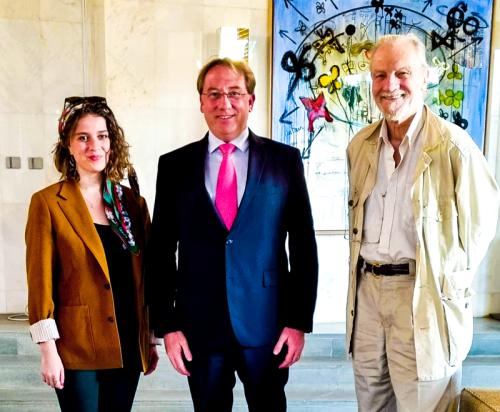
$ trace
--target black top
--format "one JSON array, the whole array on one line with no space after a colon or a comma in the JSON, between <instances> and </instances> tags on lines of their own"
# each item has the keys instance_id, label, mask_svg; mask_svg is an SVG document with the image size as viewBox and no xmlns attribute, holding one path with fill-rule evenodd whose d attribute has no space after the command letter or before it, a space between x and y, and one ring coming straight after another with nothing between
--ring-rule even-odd
<instances>
[{"instance_id":1,"label":"black top","mask_svg":"<svg viewBox=\"0 0 500 412\"><path fill-rule=\"evenodd\" d=\"M117 323L124 367L142 370L141 364L139 346L139 335L135 309L136 305L134 301L135 299L133 275L130 251L123 248L120 238L115 234L110 226L95 223L95 226L102 242L106 257L110 278L115 310L115 316Z\"/></svg>"}]
</instances>

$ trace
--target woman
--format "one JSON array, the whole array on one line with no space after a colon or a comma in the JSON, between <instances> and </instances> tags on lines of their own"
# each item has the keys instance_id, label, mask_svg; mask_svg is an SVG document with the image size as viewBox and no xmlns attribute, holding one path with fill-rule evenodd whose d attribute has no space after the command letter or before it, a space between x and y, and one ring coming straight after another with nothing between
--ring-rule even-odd
<instances>
[{"instance_id":1,"label":"woman","mask_svg":"<svg viewBox=\"0 0 500 412\"><path fill-rule=\"evenodd\" d=\"M130 181L135 175L129 161L128 147L123 132L103 97L72 97L66 99L59 123L59 140L54 151L55 166L62 176L60 181L34 194L31 200L26 231L29 320L32 339L39 344L41 355L41 372L43 381L55 389L62 411L127 411L131 409L141 370L148 374L156 368L158 357L155 345L150 343L142 271L142 262L150 219L145 200L139 195L137 184L131 184L135 191L119 184L127 171Z\"/></svg>"}]
</instances>

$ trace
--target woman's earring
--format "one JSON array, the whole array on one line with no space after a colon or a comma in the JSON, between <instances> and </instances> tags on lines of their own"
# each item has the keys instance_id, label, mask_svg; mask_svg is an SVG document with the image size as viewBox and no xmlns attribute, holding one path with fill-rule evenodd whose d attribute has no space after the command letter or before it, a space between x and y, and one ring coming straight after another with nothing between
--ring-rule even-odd
<instances>
[{"instance_id":1,"label":"woman's earring","mask_svg":"<svg viewBox=\"0 0 500 412\"><path fill-rule=\"evenodd\" d=\"M69 176L73 178L75 178L77 177L77 173L75 160L73 155L70 154L69 161Z\"/></svg>"}]
</instances>

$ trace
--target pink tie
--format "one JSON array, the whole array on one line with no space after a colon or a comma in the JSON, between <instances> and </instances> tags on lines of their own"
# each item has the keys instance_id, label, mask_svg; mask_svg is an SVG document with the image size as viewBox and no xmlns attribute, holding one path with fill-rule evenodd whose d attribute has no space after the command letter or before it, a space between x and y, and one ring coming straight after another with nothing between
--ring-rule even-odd
<instances>
[{"instance_id":1,"label":"pink tie","mask_svg":"<svg viewBox=\"0 0 500 412\"><path fill-rule=\"evenodd\" d=\"M218 146L223 156L218 175L215 203L217 209L228 230L230 229L237 213L237 180L235 167L233 162L230 158L230 156L236 148L233 144L228 143Z\"/></svg>"}]
</instances>

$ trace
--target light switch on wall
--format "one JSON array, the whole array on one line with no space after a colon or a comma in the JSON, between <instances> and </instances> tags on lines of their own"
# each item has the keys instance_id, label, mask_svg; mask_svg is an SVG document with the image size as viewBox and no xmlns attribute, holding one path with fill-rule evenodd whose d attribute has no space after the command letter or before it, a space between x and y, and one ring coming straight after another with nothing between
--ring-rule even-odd
<instances>
[{"instance_id":1,"label":"light switch on wall","mask_svg":"<svg viewBox=\"0 0 500 412\"><path fill-rule=\"evenodd\" d=\"M10 156L6 157L6 168L9 169L20 169L21 167L21 158L17 156Z\"/></svg>"},{"instance_id":2,"label":"light switch on wall","mask_svg":"<svg viewBox=\"0 0 500 412\"><path fill-rule=\"evenodd\" d=\"M29 169L43 169L43 158L41 157L28 157L28 165Z\"/></svg>"}]
</instances>

